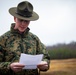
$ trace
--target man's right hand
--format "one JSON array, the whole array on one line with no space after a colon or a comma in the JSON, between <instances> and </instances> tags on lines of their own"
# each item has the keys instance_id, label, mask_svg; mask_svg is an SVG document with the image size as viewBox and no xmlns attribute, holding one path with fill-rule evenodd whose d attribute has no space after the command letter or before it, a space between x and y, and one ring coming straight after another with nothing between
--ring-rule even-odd
<instances>
[{"instance_id":1,"label":"man's right hand","mask_svg":"<svg viewBox=\"0 0 76 75\"><path fill-rule=\"evenodd\" d=\"M11 70L15 71L13 72L18 72L22 70L25 65L21 64L18 62L13 62L15 63L11 63L10 66Z\"/></svg>"}]
</instances>

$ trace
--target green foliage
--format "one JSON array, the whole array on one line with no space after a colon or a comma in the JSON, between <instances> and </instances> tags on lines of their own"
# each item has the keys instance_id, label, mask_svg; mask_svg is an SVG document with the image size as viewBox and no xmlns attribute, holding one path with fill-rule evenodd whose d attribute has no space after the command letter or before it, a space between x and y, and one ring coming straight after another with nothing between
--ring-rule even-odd
<instances>
[{"instance_id":1,"label":"green foliage","mask_svg":"<svg viewBox=\"0 0 76 75\"><path fill-rule=\"evenodd\" d=\"M63 59L72 58L76 58L76 50L68 50L64 49L66 50L60 49L58 50L48 50L50 57L50 59Z\"/></svg>"},{"instance_id":2,"label":"green foliage","mask_svg":"<svg viewBox=\"0 0 76 75\"><path fill-rule=\"evenodd\" d=\"M65 45L63 46L61 45L55 46L48 48L47 49L50 56L50 59L63 59L72 58L76 58L76 47L75 49L76 45L75 43L75 46L70 45L72 46L68 45L69 46Z\"/></svg>"}]
</instances>

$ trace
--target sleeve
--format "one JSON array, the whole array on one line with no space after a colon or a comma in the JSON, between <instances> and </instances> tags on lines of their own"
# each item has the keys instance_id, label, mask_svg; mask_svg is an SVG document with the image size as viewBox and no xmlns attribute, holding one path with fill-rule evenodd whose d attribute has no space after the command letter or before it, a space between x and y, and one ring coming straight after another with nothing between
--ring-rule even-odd
<instances>
[{"instance_id":1,"label":"sleeve","mask_svg":"<svg viewBox=\"0 0 76 75\"><path fill-rule=\"evenodd\" d=\"M43 60L41 61L46 61L48 64L48 69L44 71L47 71L49 69L50 61L50 56L47 50L46 51L46 47L38 38L37 47L37 54L43 54L44 56L43 55Z\"/></svg>"},{"instance_id":2,"label":"sleeve","mask_svg":"<svg viewBox=\"0 0 76 75\"><path fill-rule=\"evenodd\" d=\"M48 64L48 69L44 70L45 71L49 70L50 66L50 57L48 51L46 50L46 46L44 44L40 44L42 45L42 53L44 54L43 59L44 62L45 60Z\"/></svg>"},{"instance_id":3,"label":"sleeve","mask_svg":"<svg viewBox=\"0 0 76 75\"><path fill-rule=\"evenodd\" d=\"M10 70L9 66L11 62L6 61L8 62L6 62L5 59L5 52L7 51L4 50L5 48L4 44L5 45L4 41L5 43L4 37L0 37L0 74L5 74Z\"/></svg>"}]
</instances>

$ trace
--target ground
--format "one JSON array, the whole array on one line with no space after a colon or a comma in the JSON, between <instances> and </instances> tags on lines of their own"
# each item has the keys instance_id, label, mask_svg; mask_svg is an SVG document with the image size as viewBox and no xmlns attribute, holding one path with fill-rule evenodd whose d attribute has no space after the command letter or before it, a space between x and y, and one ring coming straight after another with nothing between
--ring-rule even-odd
<instances>
[{"instance_id":1,"label":"ground","mask_svg":"<svg viewBox=\"0 0 76 75\"><path fill-rule=\"evenodd\" d=\"M50 63L50 69L46 72L41 72L40 75L76 75L76 58L74 59L69 59L55 60L51 60Z\"/></svg>"}]
</instances>

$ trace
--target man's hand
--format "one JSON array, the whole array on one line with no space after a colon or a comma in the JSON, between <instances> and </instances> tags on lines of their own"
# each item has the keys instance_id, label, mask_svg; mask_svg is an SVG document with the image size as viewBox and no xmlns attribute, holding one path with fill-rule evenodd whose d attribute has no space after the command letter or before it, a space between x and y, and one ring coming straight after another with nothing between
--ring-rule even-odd
<instances>
[{"instance_id":1,"label":"man's hand","mask_svg":"<svg viewBox=\"0 0 76 75\"><path fill-rule=\"evenodd\" d=\"M42 71L44 71L48 70L48 63L45 61L41 61L41 63L36 66Z\"/></svg>"},{"instance_id":2,"label":"man's hand","mask_svg":"<svg viewBox=\"0 0 76 75\"><path fill-rule=\"evenodd\" d=\"M17 62L15 62L11 64L10 65L11 70L15 71L13 72L18 72L22 70L25 65L21 64Z\"/></svg>"}]
</instances>

